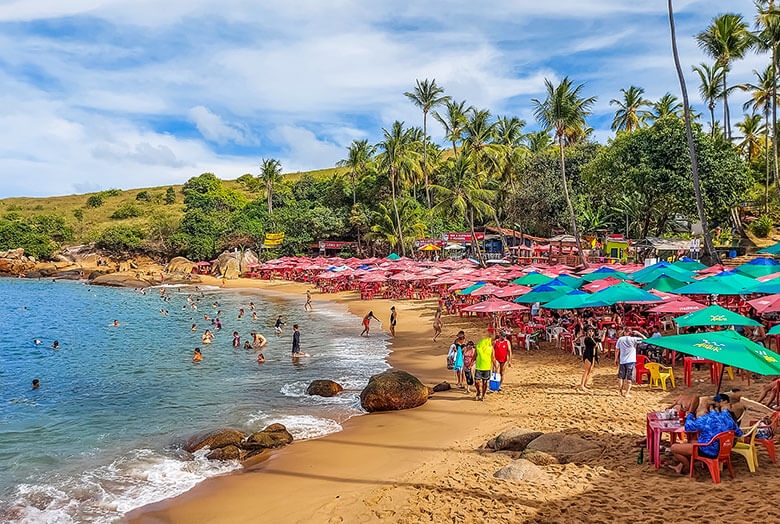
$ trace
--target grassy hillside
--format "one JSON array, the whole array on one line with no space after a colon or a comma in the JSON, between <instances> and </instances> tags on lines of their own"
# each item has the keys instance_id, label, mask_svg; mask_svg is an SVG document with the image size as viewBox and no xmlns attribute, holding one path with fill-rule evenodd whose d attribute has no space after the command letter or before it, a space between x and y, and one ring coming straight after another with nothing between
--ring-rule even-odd
<instances>
[{"instance_id":1,"label":"grassy hillside","mask_svg":"<svg viewBox=\"0 0 780 524\"><path fill-rule=\"evenodd\" d=\"M55 215L63 217L69 225L73 227L77 241L87 240L92 233L101 231L107 226L119 224L135 225L145 223L148 216L157 213L169 213L178 217L183 215L183 204L182 185L120 190L118 195L105 197L103 205L93 208L86 205L87 199L95 193L39 198L20 197L0 199L0 216L10 212L14 212L24 217L39 215ZM287 180L295 180L305 175L326 179L336 173L344 171L344 168L329 168L314 171L290 173L284 175ZM112 219L111 215L119 208L128 204L133 204L141 210L142 214L138 217L122 219ZM226 188L234 189L244 194L251 199L259 198L263 195L251 194L234 180L223 181ZM173 187L176 195L176 203L168 205L163 202L167 187ZM144 190L151 196L151 201L140 201L135 197ZM83 219L79 222L74 213L80 209Z\"/></svg>"}]
</instances>

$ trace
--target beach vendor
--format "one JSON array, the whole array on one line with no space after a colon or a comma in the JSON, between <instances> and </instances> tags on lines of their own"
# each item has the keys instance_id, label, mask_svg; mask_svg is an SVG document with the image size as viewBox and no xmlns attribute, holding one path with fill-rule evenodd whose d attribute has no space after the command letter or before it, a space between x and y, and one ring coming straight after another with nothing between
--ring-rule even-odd
<instances>
[{"instance_id":1,"label":"beach vendor","mask_svg":"<svg viewBox=\"0 0 780 524\"><path fill-rule=\"evenodd\" d=\"M490 379L491 372L495 365L495 360L493 346L490 338L484 338L478 342L476 347L475 376L476 395L475 400L479 401L483 401L488 387L488 383Z\"/></svg>"}]
</instances>

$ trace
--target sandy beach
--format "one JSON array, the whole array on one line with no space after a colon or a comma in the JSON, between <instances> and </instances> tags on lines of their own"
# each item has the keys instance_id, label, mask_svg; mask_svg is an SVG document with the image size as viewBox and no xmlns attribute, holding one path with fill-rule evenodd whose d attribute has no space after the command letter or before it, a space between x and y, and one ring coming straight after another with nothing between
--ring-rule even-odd
<instances>
[{"instance_id":1,"label":"sandy beach","mask_svg":"<svg viewBox=\"0 0 780 524\"><path fill-rule=\"evenodd\" d=\"M517 352L501 393L490 394L483 404L458 389L435 394L424 406L408 411L371 414L351 419L340 433L309 441L298 442L273 454L270 459L251 470L209 479L183 495L135 510L125 517L132 523L289 522L374 522L387 519L398 522L601 522L722 521L749 522L780 518L780 510L767 495L780 485L780 466L771 464L764 448L759 450L759 470L751 475L743 459L733 455L736 479L725 478L717 488L702 470L692 480L646 462L638 465L639 443L645 436L645 413L665 407L680 393L690 391L703 395L713 395L715 386L704 380L706 371L695 372L692 390L683 386L680 367L677 389L666 392L643 385L634 388L632 399L617 396L614 364L603 357L589 394L576 390L581 371L579 358L544 345L541 350ZM399 311L399 324L389 360L393 367L411 372L431 386L445 379L452 383L454 375L445 368L446 349L459 328L475 340L487 334L484 320L444 316L444 331L437 343L431 342L434 301L360 301L356 294L315 295L315 307L327 307L327 300L343 303L357 316L372 310L386 324L391 304ZM513 461L513 453L481 449L484 443L506 428L521 427L545 432L563 431L599 444L601 455L585 462L542 466L547 475L543 480L514 482L493 478L494 472ZM240 279L228 282L226 288L255 288L272 293L287 293L300 297L302 307L305 284ZM765 378L748 385L737 378L724 382L724 389L740 388L745 396L755 398Z\"/></svg>"}]
</instances>

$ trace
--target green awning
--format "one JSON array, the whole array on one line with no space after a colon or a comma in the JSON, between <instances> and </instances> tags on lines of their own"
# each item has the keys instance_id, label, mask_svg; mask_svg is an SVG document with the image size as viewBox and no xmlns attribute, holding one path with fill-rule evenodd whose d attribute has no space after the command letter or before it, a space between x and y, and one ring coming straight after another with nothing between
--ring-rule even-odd
<instances>
[{"instance_id":1,"label":"green awning","mask_svg":"<svg viewBox=\"0 0 780 524\"><path fill-rule=\"evenodd\" d=\"M663 301L659 297L625 282L623 282L610 286L590 295L590 300L585 303L584 307L598 307L599 303L610 305L618 303L633 302L641 302L654 303Z\"/></svg>"},{"instance_id":2,"label":"green awning","mask_svg":"<svg viewBox=\"0 0 780 524\"><path fill-rule=\"evenodd\" d=\"M757 252L760 254L769 254L773 255L780 254L780 242L777 243L773 245L762 249Z\"/></svg>"},{"instance_id":3,"label":"green awning","mask_svg":"<svg viewBox=\"0 0 780 524\"><path fill-rule=\"evenodd\" d=\"M660 276L646 285L644 289L647 290L654 290L666 292L673 292L677 289L686 285L686 283L668 276Z\"/></svg>"},{"instance_id":4,"label":"green awning","mask_svg":"<svg viewBox=\"0 0 780 524\"><path fill-rule=\"evenodd\" d=\"M744 264L736 268L737 272L752 278L756 278L777 273L780 273L780 266L776 265L756 265Z\"/></svg>"},{"instance_id":5,"label":"green awning","mask_svg":"<svg viewBox=\"0 0 780 524\"><path fill-rule=\"evenodd\" d=\"M548 309L576 309L586 307L594 307L607 306L608 304L602 302L585 305L591 299L591 295L581 291L576 290L559 297L541 306Z\"/></svg>"},{"instance_id":6,"label":"green awning","mask_svg":"<svg viewBox=\"0 0 780 524\"><path fill-rule=\"evenodd\" d=\"M484 282L478 282L464 289L459 291L458 294L464 295L468 295L475 290L480 288L486 285L486 283Z\"/></svg>"},{"instance_id":7,"label":"green awning","mask_svg":"<svg viewBox=\"0 0 780 524\"><path fill-rule=\"evenodd\" d=\"M692 271L697 271L708 268L708 266L694 260L688 259L687 258L676 261L671 265L685 270Z\"/></svg>"},{"instance_id":8,"label":"green awning","mask_svg":"<svg viewBox=\"0 0 780 524\"><path fill-rule=\"evenodd\" d=\"M534 271L527 274L512 281L512 283L520 285L530 286L534 286L548 283L554 279L550 277Z\"/></svg>"},{"instance_id":9,"label":"green awning","mask_svg":"<svg viewBox=\"0 0 780 524\"><path fill-rule=\"evenodd\" d=\"M557 280L562 282L570 287L577 289L584 283L582 279L563 273L556 277Z\"/></svg>"},{"instance_id":10,"label":"green awning","mask_svg":"<svg viewBox=\"0 0 780 524\"><path fill-rule=\"evenodd\" d=\"M698 333L662 337L643 340L646 343L718 362L764 375L780 375L780 356L732 330Z\"/></svg>"},{"instance_id":11,"label":"green awning","mask_svg":"<svg viewBox=\"0 0 780 524\"><path fill-rule=\"evenodd\" d=\"M392 260L399 260L401 257L395 253L392 253L386 257L387 259Z\"/></svg>"},{"instance_id":12,"label":"green awning","mask_svg":"<svg viewBox=\"0 0 780 524\"><path fill-rule=\"evenodd\" d=\"M681 327L700 326L757 326L761 325L759 322L717 305L713 305L703 309L675 318L676 324Z\"/></svg>"},{"instance_id":13,"label":"green awning","mask_svg":"<svg viewBox=\"0 0 780 524\"><path fill-rule=\"evenodd\" d=\"M581 277L583 282L587 283L607 278L608 277L612 277L619 280L629 280L628 274L618 271L604 271L596 270L596 271L586 274Z\"/></svg>"},{"instance_id":14,"label":"green awning","mask_svg":"<svg viewBox=\"0 0 780 524\"><path fill-rule=\"evenodd\" d=\"M643 284L651 282L661 277L665 276L670 277L683 282L692 282L696 280L693 272L692 272L669 266L670 267L658 268L648 272L644 272L642 275L632 274L631 279L635 282Z\"/></svg>"},{"instance_id":15,"label":"green awning","mask_svg":"<svg viewBox=\"0 0 780 524\"><path fill-rule=\"evenodd\" d=\"M532 304L537 302L542 303L546 303L574 291L574 289L567 286L551 286L541 285L529 292L515 299L515 302L522 303Z\"/></svg>"},{"instance_id":16,"label":"green awning","mask_svg":"<svg viewBox=\"0 0 780 524\"><path fill-rule=\"evenodd\" d=\"M755 286L756 281L742 275L733 274L726 276L714 275L692 283L675 290L674 294L707 294L730 295L738 295L744 293L749 293L748 289Z\"/></svg>"}]
</instances>

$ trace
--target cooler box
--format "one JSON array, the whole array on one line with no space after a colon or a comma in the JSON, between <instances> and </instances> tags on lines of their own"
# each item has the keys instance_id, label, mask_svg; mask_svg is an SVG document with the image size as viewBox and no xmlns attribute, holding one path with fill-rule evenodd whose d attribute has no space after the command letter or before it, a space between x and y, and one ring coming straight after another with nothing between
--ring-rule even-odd
<instances>
[{"instance_id":1,"label":"cooler box","mask_svg":"<svg viewBox=\"0 0 780 524\"><path fill-rule=\"evenodd\" d=\"M501 375L498 373L491 373L491 374L489 382L489 389L492 391L498 391L500 386L501 380Z\"/></svg>"}]
</instances>

